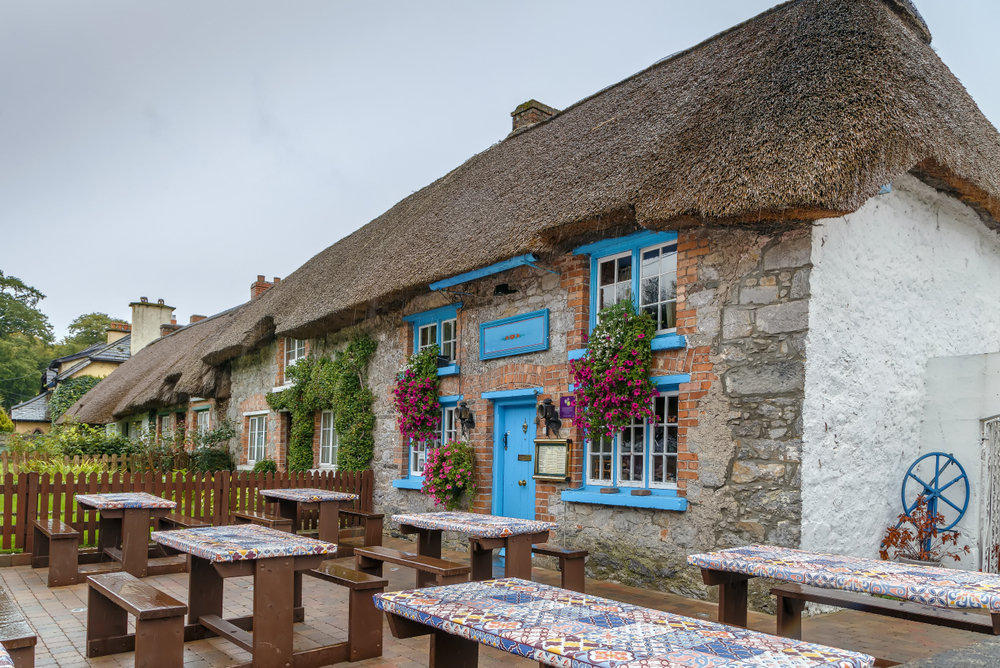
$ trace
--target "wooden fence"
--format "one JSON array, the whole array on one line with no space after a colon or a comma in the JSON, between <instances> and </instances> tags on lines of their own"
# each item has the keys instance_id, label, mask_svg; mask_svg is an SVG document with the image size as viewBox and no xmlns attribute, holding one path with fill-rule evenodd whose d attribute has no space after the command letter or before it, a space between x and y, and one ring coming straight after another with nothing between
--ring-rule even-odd
<instances>
[{"instance_id":1,"label":"wooden fence","mask_svg":"<svg viewBox=\"0 0 1000 668\"><path fill-rule=\"evenodd\" d=\"M112 470L126 470L131 468L142 470L148 468L146 460L141 455L118 455L87 455L65 456L61 458L62 463L68 466L77 466L91 462L97 462ZM38 456L34 453L30 454L16 454L4 451L0 453L0 472L4 475L12 473L20 467L28 465L37 460ZM54 458L45 458L44 462L51 463L58 460Z\"/></svg>"},{"instance_id":2,"label":"wooden fence","mask_svg":"<svg viewBox=\"0 0 1000 668\"><path fill-rule=\"evenodd\" d=\"M271 503L257 492L262 489L310 487L358 494L360 498L353 505L354 510L371 512L373 500L373 473L368 470L361 472L328 472L254 473L245 471L204 473L192 472L182 473L128 472L55 475L33 473L4 474L0 488L0 522L0 549L31 551L33 539L31 520L37 517L53 517L73 526L81 535L81 544L96 545L97 510L75 503L75 495L82 494L128 492L146 492L175 501L177 505L174 511L216 525L230 524L232 510L272 511ZM315 528L317 518L314 510L301 516L302 528Z\"/></svg>"}]
</instances>

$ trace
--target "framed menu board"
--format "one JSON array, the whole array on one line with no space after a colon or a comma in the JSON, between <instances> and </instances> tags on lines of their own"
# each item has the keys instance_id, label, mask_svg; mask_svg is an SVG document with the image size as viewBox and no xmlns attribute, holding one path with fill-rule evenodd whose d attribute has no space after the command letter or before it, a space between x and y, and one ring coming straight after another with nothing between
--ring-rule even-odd
<instances>
[{"instance_id":1,"label":"framed menu board","mask_svg":"<svg viewBox=\"0 0 1000 668\"><path fill-rule=\"evenodd\" d=\"M533 478L537 480L557 481L564 482L570 480L569 468L572 439L560 439L538 438L535 442L535 468Z\"/></svg>"}]
</instances>

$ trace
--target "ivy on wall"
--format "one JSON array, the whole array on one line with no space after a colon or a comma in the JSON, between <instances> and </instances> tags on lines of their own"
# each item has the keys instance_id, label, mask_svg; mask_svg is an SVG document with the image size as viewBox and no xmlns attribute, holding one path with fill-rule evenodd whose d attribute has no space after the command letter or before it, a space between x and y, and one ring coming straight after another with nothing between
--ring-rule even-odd
<instances>
[{"instance_id":1,"label":"ivy on wall","mask_svg":"<svg viewBox=\"0 0 1000 668\"><path fill-rule=\"evenodd\" d=\"M288 447L287 468L291 471L309 470L313 465L314 416L317 411L334 409L335 427L339 438L338 465L339 470L353 471L366 469L373 456L375 416L373 412L374 396L367 384L367 369L378 344L367 335L362 334L354 338L344 351L338 352L332 359L328 356L303 358L286 370L286 375L293 384L282 392L267 394L267 403L273 411L289 411L291 419L290 440Z\"/></svg>"},{"instance_id":2,"label":"ivy on wall","mask_svg":"<svg viewBox=\"0 0 1000 668\"><path fill-rule=\"evenodd\" d=\"M49 414L52 422L56 422L68 409L103 379L92 376L81 376L61 383L53 393L49 401Z\"/></svg>"}]
</instances>

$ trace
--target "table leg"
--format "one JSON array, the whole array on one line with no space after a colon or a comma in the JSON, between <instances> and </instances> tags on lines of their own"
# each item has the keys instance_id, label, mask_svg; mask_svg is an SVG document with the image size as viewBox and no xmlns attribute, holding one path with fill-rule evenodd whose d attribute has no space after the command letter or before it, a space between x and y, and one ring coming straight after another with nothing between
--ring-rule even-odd
<instances>
[{"instance_id":1,"label":"table leg","mask_svg":"<svg viewBox=\"0 0 1000 668\"><path fill-rule=\"evenodd\" d=\"M104 554L104 550L108 548L116 548L119 546L122 532L122 518L109 518L102 515L99 519L98 530L99 530L98 541L98 550L102 561L111 558Z\"/></svg>"},{"instance_id":2,"label":"table leg","mask_svg":"<svg viewBox=\"0 0 1000 668\"><path fill-rule=\"evenodd\" d=\"M146 577L147 573L150 518L148 509L130 509L124 509L122 521L122 570L138 578Z\"/></svg>"},{"instance_id":3,"label":"table leg","mask_svg":"<svg viewBox=\"0 0 1000 668\"><path fill-rule=\"evenodd\" d=\"M318 518L318 539L327 542L335 544L339 544L339 511L340 501L322 501L319 503Z\"/></svg>"},{"instance_id":4,"label":"table leg","mask_svg":"<svg viewBox=\"0 0 1000 668\"><path fill-rule=\"evenodd\" d=\"M478 664L478 642L438 630L435 630L431 636L430 647L429 668L476 668Z\"/></svg>"},{"instance_id":5,"label":"table leg","mask_svg":"<svg viewBox=\"0 0 1000 668\"><path fill-rule=\"evenodd\" d=\"M471 581L480 581L493 579L492 563L493 555L492 549L484 549L475 538L470 538L470 563L472 568L471 577Z\"/></svg>"},{"instance_id":6,"label":"table leg","mask_svg":"<svg viewBox=\"0 0 1000 668\"><path fill-rule=\"evenodd\" d=\"M519 578L530 581L531 577L532 543L530 534L506 537L505 549L505 577Z\"/></svg>"},{"instance_id":7,"label":"table leg","mask_svg":"<svg viewBox=\"0 0 1000 668\"><path fill-rule=\"evenodd\" d=\"M224 580L209 560L192 555L190 559L188 617L188 624L197 624L201 616L217 615L221 618L223 613L223 592Z\"/></svg>"},{"instance_id":8,"label":"table leg","mask_svg":"<svg viewBox=\"0 0 1000 668\"><path fill-rule=\"evenodd\" d=\"M744 579L719 585L719 619L720 623L746 628L747 622L748 580Z\"/></svg>"},{"instance_id":9,"label":"table leg","mask_svg":"<svg viewBox=\"0 0 1000 668\"><path fill-rule=\"evenodd\" d=\"M294 665L293 648L294 557L276 557L255 560L254 579L254 595L253 614L255 619L267 622L254 624L252 668L283 668Z\"/></svg>"},{"instance_id":10,"label":"table leg","mask_svg":"<svg viewBox=\"0 0 1000 668\"><path fill-rule=\"evenodd\" d=\"M291 531L294 535L301 527L298 521L297 512L298 514L298 502L286 499L280 499L279 497L278 502L279 516L285 518L292 520L292 527Z\"/></svg>"},{"instance_id":11,"label":"table leg","mask_svg":"<svg viewBox=\"0 0 1000 668\"><path fill-rule=\"evenodd\" d=\"M777 635L783 637L799 640L802 639L801 615L805 606L805 601L783 597L779 595L777 601Z\"/></svg>"}]
</instances>

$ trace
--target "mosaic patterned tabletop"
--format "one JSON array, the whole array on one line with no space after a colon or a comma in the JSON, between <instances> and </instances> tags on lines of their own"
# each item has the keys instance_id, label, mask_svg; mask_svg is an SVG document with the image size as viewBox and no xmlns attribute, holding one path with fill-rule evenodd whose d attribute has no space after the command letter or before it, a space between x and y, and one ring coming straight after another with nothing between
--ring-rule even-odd
<instances>
[{"instance_id":1,"label":"mosaic patterned tabletop","mask_svg":"<svg viewBox=\"0 0 1000 668\"><path fill-rule=\"evenodd\" d=\"M769 546L749 546L704 554L689 555L688 562L692 565L711 570L727 571L832 589L871 594L887 595L939 607L988 609L992 612L1000 612L1000 576L978 572L928 567L853 557L824 554Z\"/></svg>"},{"instance_id":2,"label":"mosaic patterned tabletop","mask_svg":"<svg viewBox=\"0 0 1000 668\"><path fill-rule=\"evenodd\" d=\"M128 509L156 509L167 508L172 509L176 507L175 502L150 494L144 492L140 493L116 493L81 495L75 497L77 502L93 507L99 510Z\"/></svg>"},{"instance_id":3,"label":"mosaic patterned tabletop","mask_svg":"<svg viewBox=\"0 0 1000 668\"><path fill-rule=\"evenodd\" d=\"M569 668L870 668L875 660L870 656L649 609L514 578L510 578L379 594L374 597L377 608L547 665Z\"/></svg>"},{"instance_id":4,"label":"mosaic patterned tabletop","mask_svg":"<svg viewBox=\"0 0 1000 668\"><path fill-rule=\"evenodd\" d=\"M14 668L14 664L7 651L7 650L0 646L0 668Z\"/></svg>"},{"instance_id":5,"label":"mosaic patterned tabletop","mask_svg":"<svg viewBox=\"0 0 1000 668\"><path fill-rule=\"evenodd\" d=\"M393 515L392 520L398 524L433 530L452 531L480 538L503 538L515 535L529 534L552 530L558 527L556 523L462 512L438 512L436 513L408 514Z\"/></svg>"},{"instance_id":6,"label":"mosaic patterned tabletop","mask_svg":"<svg viewBox=\"0 0 1000 668\"><path fill-rule=\"evenodd\" d=\"M152 532L152 539L161 544L183 552L215 562L229 562L291 556L326 555L336 558L337 545L251 524L244 524L169 531Z\"/></svg>"},{"instance_id":7,"label":"mosaic patterned tabletop","mask_svg":"<svg viewBox=\"0 0 1000 668\"><path fill-rule=\"evenodd\" d=\"M299 488L297 489L274 489L258 490L261 495L271 497L299 502L344 501L350 501L357 500L360 496L353 494L319 489L307 488Z\"/></svg>"}]
</instances>

